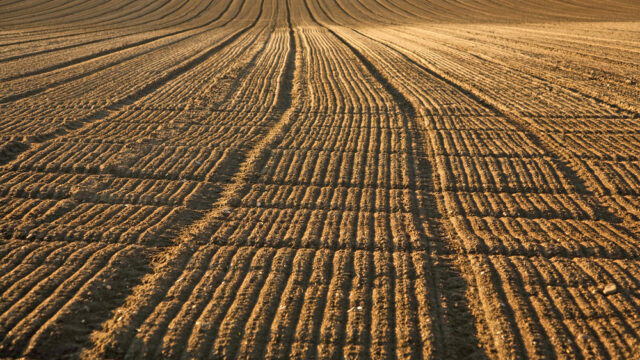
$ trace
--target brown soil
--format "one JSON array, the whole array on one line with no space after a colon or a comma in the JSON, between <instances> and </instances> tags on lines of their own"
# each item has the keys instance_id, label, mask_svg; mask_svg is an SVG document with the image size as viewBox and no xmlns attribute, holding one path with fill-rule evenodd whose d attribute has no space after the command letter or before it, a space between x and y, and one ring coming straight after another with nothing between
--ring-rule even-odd
<instances>
[{"instance_id":1,"label":"brown soil","mask_svg":"<svg viewBox=\"0 0 640 360\"><path fill-rule=\"evenodd\" d=\"M346 358L640 358L640 4L630 0L583 1L307 0L198 0L130 1L0 0L0 357L37 359Z\"/></svg>"}]
</instances>

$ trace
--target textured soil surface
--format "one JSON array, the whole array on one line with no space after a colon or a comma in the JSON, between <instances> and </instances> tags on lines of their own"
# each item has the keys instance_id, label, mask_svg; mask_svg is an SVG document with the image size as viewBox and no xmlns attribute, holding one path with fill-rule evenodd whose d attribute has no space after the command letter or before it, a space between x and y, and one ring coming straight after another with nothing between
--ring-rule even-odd
<instances>
[{"instance_id":1,"label":"textured soil surface","mask_svg":"<svg viewBox=\"0 0 640 360\"><path fill-rule=\"evenodd\" d=\"M54 359L401 358L454 359L640 358L640 3L635 0L134 0L0 0L0 358Z\"/></svg>"}]
</instances>

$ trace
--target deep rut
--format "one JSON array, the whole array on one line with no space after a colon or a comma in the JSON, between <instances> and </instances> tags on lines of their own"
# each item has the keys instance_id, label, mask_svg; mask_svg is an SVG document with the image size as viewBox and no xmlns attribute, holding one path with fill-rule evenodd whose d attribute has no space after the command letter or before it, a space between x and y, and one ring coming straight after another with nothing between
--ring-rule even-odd
<instances>
[{"instance_id":1,"label":"deep rut","mask_svg":"<svg viewBox=\"0 0 640 360\"><path fill-rule=\"evenodd\" d=\"M234 198L244 191L243 179L250 174L250 169L259 166L259 162L264 160L263 148L269 141L267 136L255 144L230 171L231 179L223 189L217 203L208 207L213 209L202 218L198 219L174 239L174 246L163 249L158 255L152 271L143 279L141 285L133 289L133 294L121 307L119 311L136 314L131 321L139 328L147 328L148 324L160 323L153 327L152 339L128 338L119 332L135 337L130 328L122 329L117 321L110 320L101 332L95 335L94 348L87 351L86 356L90 357L116 353L132 358L152 358L158 356L203 356L213 351L218 351L225 356L239 352L239 343L235 342L216 349L213 341L216 334L199 320L191 319L190 328L186 328L181 319L174 319L180 312L180 303L174 303L170 309L162 304L171 300L177 290L181 295L180 302L187 301L193 292L201 291L197 279L191 279L178 289L174 289L186 273L192 274L191 266L196 263L201 274L210 262L201 260L202 252L208 252L211 247L206 235L216 226L216 218L228 207L229 197ZM292 100L297 69L296 64L297 49L294 31L288 14L289 49L279 82L277 95L273 105L270 117L278 116L280 120L273 126L270 135L290 121ZM228 308L219 306L215 309L200 307L198 318L207 317L211 311L217 312L216 324L223 327L222 318ZM225 279L231 275L238 280L248 275L242 271L252 271L247 260L239 269L233 263L220 267L221 271L225 270L225 266L230 266L235 271L228 273ZM173 328L167 328L168 323L177 321L180 328L185 328L180 337L176 337L176 333ZM200 337L204 330L208 338L196 346L188 341L193 337ZM151 299L151 304L144 305L135 299L139 296ZM228 336L235 335L234 325L230 324L231 328L226 330L219 328ZM252 249L239 250L239 256L249 251L253 253ZM125 347L120 349L113 348L114 342ZM268 253L273 253L274 249L265 249ZM232 306L231 302L225 301L226 306ZM286 10L289 15L289 7L287 3ZM264 267L269 267L270 261Z\"/></svg>"},{"instance_id":2,"label":"deep rut","mask_svg":"<svg viewBox=\"0 0 640 360\"><path fill-rule=\"evenodd\" d=\"M203 244L210 243L209 235L213 233L225 220L230 209L239 206L238 202L246 193L251 183L251 179L255 177L266 163L269 155L267 150L270 144L282 133L286 132L294 118L294 110L293 101L298 81L300 70L296 63L299 56L295 32L291 23L289 1L287 0L286 5L289 42L289 49L278 87L276 101L272 108L272 117L280 118L271 128L267 135L253 145L251 149L245 153L244 160L238 164L237 170L233 172L228 184L221 191L221 196L212 209L202 220L195 223L184 231L178 240L193 244Z\"/></svg>"},{"instance_id":3,"label":"deep rut","mask_svg":"<svg viewBox=\"0 0 640 360\"><path fill-rule=\"evenodd\" d=\"M361 52L344 38L328 27L322 26L350 49L391 96L400 110L405 121L405 130L410 142L414 147L411 152L415 172L412 177L424 180L424 186L416 186L416 190L426 199L427 209L417 207L414 213L416 223L421 224L422 229L433 235L428 239L430 256L428 266L433 277L428 279L430 290L434 292L431 297L434 319L433 330L435 347L428 356L439 358L460 358L480 353L477 339L475 337L475 319L466 300L469 285L462 273L461 266L467 266L451 241L451 235L444 230L443 217L435 195L437 190L434 180L435 176L432 169L432 157L424 146L429 143L424 136L425 131L417 119L416 110L411 101Z\"/></svg>"}]
</instances>

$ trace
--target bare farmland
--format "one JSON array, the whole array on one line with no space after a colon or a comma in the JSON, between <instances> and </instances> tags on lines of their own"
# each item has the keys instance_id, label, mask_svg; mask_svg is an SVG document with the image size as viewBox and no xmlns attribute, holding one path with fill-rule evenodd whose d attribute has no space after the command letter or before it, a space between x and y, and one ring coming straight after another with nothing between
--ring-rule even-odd
<instances>
[{"instance_id":1,"label":"bare farmland","mask_svg":"<svg viewBox=\"0 0 640 360\"><path fill-rule=\"evenodd\" d=\"M640 5L637 1L393 0L0 0L0 358L111 358L115 359L288 358L638 358L640 354Z\"/></svg>"}]
</instances>

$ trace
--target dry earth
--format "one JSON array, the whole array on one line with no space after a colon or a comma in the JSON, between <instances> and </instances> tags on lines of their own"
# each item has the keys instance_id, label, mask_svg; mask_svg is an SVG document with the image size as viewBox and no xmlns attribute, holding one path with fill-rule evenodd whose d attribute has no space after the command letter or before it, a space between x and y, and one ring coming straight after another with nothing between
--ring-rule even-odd
<instances>
[{"instance_id":1,"label":"dry earth","mask_svg":"<svg viewBox=\"0 0 640 360\"><path fill-rule=\"evenodd\" d=\"M640 345L640 2L631 0L0 0L0 358L158 359L225 358L567 358L639 358Z\"/></svg>"}]
</instances>

